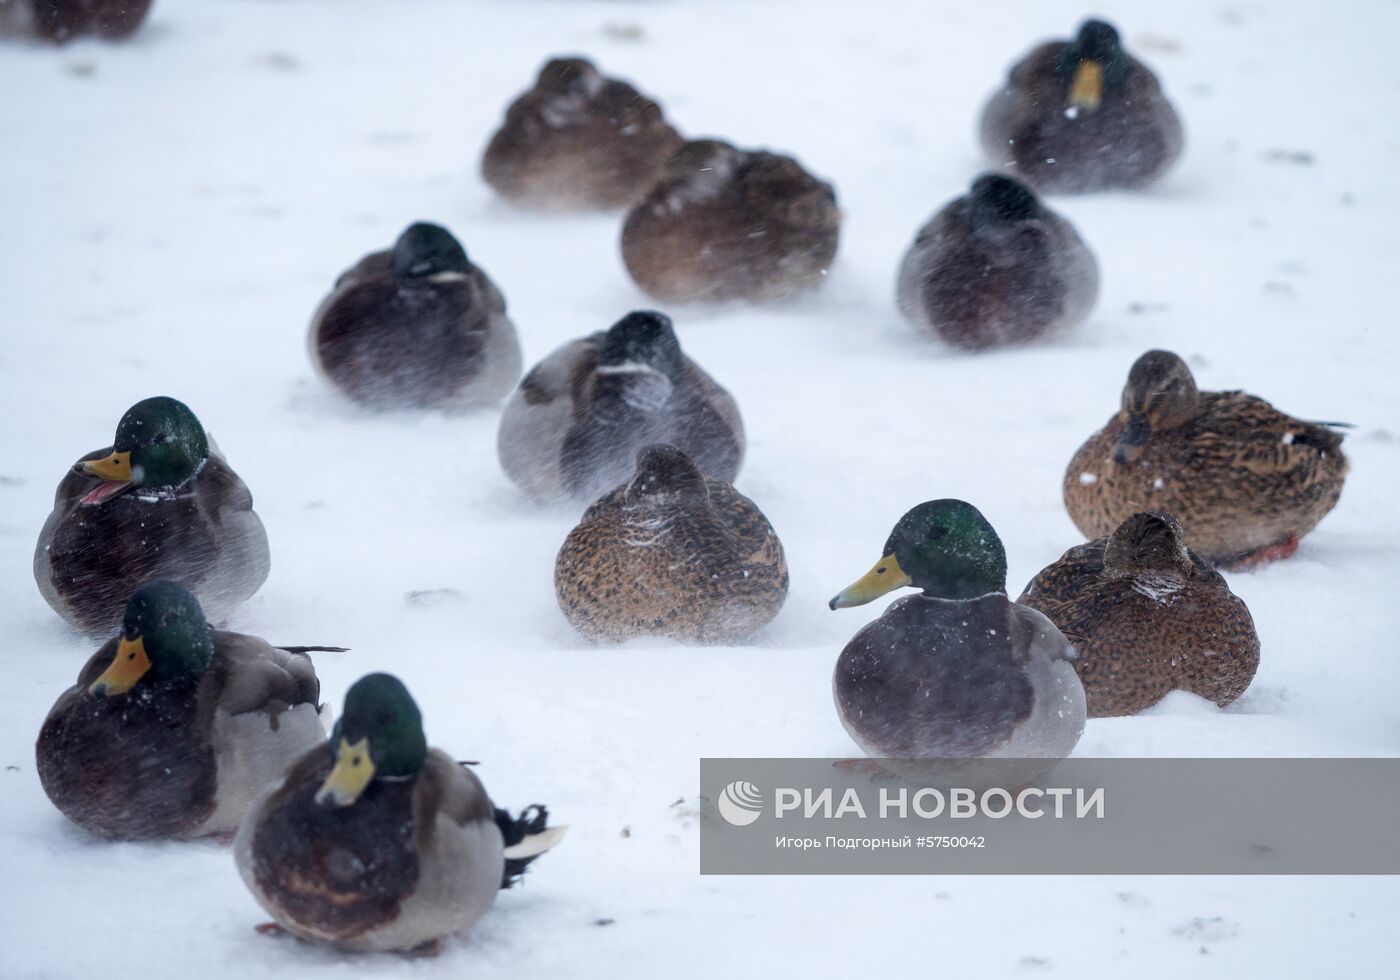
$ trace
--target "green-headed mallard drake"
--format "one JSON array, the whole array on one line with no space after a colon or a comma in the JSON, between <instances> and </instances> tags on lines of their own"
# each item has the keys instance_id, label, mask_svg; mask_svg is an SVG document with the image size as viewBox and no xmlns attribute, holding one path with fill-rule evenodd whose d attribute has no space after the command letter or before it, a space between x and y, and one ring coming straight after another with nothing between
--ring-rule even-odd
<instances>
[{"instance_id":1,"label":"green-headed mallard drake","mask_svg":"<svg viewBox=\"0 0 1400 980\"><path fill-rule=\"evenodd\" d=\"M617 642L640 636L661 636L694 643L723 643L741 641L771 621L782 607L788 589L788 572L781 543L759 507L724 481L706 477L679 448L659 444L640 451L631 480L594 502L567 538L556 560L555 583L559 605L571 624L588 639Z\"/></svg>"},{"instance_id":2,"label":"green-headed mallard drake","mask_svg":"<svg viewBox=\"0 0 1400 980\"><path fill-rule=\"evenodd\" d=\"M152 0L0 0L0 35L14 35L33 38L57 44L63 44L82 36L96 36L108 40L120 40L134 34L144 21L152 5Z\"/></svg>"},{"instance_id":3,"label":"green-headed mallard drake","mask_svg":"<svg viewBox=\"0 0 1400 980\"><path fill-rule=\"evenodd\" d=\"M995 530L976 508L962 500L944 499L919 504L899 519L872 570L829 602L832 610L861 605L898 588L911 585L923 592L895 602L854 636L837 659L833 681L837 710L845 729L867 755L879 759L1065 758L1077 744L1086 719L1085 693L1073 666L1074 650L1067 639L1043 613L1007 599L1005 551Z\"/></svg>"},{"instance_id":4,"label":"green-headed mallard drake","mask_svg":"<svg viewBox=\"0 0 1400 980\"><path fill-rule=\"evenodd\" d=\"M745 151L717 139L689 141L671 157L658 181L627 213L621 239L622 260L640 289L662 302L764 301L781 299L823 283L836 254L841 216L832 186L809 173L794 158L762 150Z\"/></svg>"},{"instance_id":5,"label":"green-headed mallard drake","mask_svg":"<svg viewBox=\"0 0 1400 980\"><path fill-rule=\"evenodd\" d=\"M303 755L264 791L243 822L234 844L235 861L247 886L278 926L304 939L353 951L434 950L439 940L474 923L535 857L558 841L564 828L546 828L546 810L534 805L516 820L494 805L477 776L426 742L419 708L403 684L392 675L377 673L362 678L350 688L330 742Z\"/></svg>"},{"instance_id":6,"label":"green-headed mallard drake","mask_svg":"<svg viewBox=\"0 0 1400 980\"><path fill-rule=\"evenodd\" d=\"M1142 187L1159 179L1179 157L1183 146L1182 123L1150 69L1123 49L1116 29L1101 20L1087 20L1073 40L1043 43L1013 66L1006 84L991 97L982 114L981 140L990 159L1011 167L1044 193L1077 193Z\"/></svg>"},{"instance_id":7,"label":"green-headed mallard drake","mask_svg":"<svg viewBox=\"0 0 1400 980\"><path fill-rule=\"evenodd\" d=\"M1349 465L1341 450L1342 436L1326 424L1299 420L1242 391L1200 391L1186 363L1174 353L1154 349L1142 355L1131 368L1118 413L1077 451L1066 470L1063 491L1068 514L1087 539L1107 536L1131 515L1144 510L1170 514L1182 523L1187 546L1213 564L1246 565L1290 556L1304 536L1337 504Z\"/></svg>"},{"instance_id":8,"label":"green-headed mallard drake","mask_svg":"<svg viewBox=\"0 0 1400 980\"><path fill-rule=\"evenodd\" d=\"M38 775L49 798L69 819L95 834L112 839L186 838L234 831L256 796L294 759L326 738L318 700L320 686L307 650L336 649L315 647L276 648L258 637L211 629L195 596L174 582L152 582L139 587L128 600L120 633L101 647L80 672L77 683L58 698L41 728L36 747Z\"/></svg>"},{"instance_id":9,"label":"green-headed mallard drake","mask_svg":"<svg viewBox=\"0 0 1400 980\"><path fill-rule=\"evenodd\" d=\"M1078 654L1073 664L1085 688L1089 717L1131 715L1153 706L1172 690L1185 690L1226 707L1245 691L1258 668L1260 644L1246 603L1234 595L1218 572L1185 546L1181 525L1172 516L1138 512L1127 519L1111 535L1071 549L1031 580L1018 602L1046 614L1074 644Z\"/></svg>"},{"instance_id":10,"label":"green-headed mallard drake","mask_svg":"<svg viewBox=\"0 0 1400 980\"><path fill-rule=\"evenodd\" d=\"M369 254L340 276L334 288L314 314L308 344L314 364L333 385L355 401L372 408L467 408L496 403L507 395L519 378L523 360L515 328L506 314L505 299L487 274L471 262L459 242L442 226L421 222L408 226L391 249Z\"/></svg>"},{"instance_id":11,"label":"green-headed mallard drake","mask_svg":"<svg viewBox=\"0 0 1400 980\"><path fill-rule=\"evenodd\" d=\"M669 317L651 310L630 313L607 330L562 345L532 369L506 404L498 435L498 456L507 475L531 495L545 499L571 498L590 501L629 478L639 448L656 442L678 445L706 475L731 482L738 472L746 446L740 412L732 396L682 351Z\"/></svg>"},{"instance_id":12,"label":"green-headed mallard drake","mask_svg":"<svg viewBox=\"0 0 1400 980\"><path fill-rule=\"evenodd\" d=\"M975 180L969 193L950 202L925 224L903 258L898 277L897 298L900 311L910 324L951 344L973 350L1027 341L1070 329L1086 319L1097 298L1099 279L1097 261L1068 221L1045 206L1027 186L1002 174L984 174Z\"/></svg>"},{"instance_id":13,"label":"green-headed mallard drake","mask_svg":"<svg viewBox=\"0 0 1400 980\"><path fill-rule=\"evenodd\" d=\"M120 626L128 597L142 583L158 579L175 581L193 591L212 621L221 622L235 607L253 595L266 579L270 568L269 543L247 487L212 445L197 417L185 404L167 396L139 401L119 420L113 446L85 454L58 486L53 509L40 534L33 561L36 581L45 599L66 621L90 635L101 636Z\"/></svg>"},{"instance_id":14,"label":"green-headed mallard drake","mask_svg":"<svg viewBox=\"0 0 1400 980\"><path fill-rule=\"evenodd\" d=\"M652 185L667 160L684 140L667 122L660 105L625 82L603 76L590 61L579 57L555 58L544 64L533 87L510 104L503 124L489 142L482 161L482 176L502 197L524 206L555 210L617 210L634 202Z\"/></svg>"}]
</instances>

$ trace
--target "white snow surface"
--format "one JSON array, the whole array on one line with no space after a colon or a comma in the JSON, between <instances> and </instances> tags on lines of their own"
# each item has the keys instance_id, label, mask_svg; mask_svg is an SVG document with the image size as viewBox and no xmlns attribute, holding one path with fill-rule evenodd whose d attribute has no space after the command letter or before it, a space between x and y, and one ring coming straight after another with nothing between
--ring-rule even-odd
<instances>
[{"instance_id":1,"label":"white snow surface","mask_svg":"<svg viewBox=\"0 0 1400 980\"><path fill-rule=\"evenodd\" d=\"M696 792L700 756L844 756L856 753L831 706L830 671L840 648L884 603L831 614L825 600L870 567L896 518L922 499L956 495L980 506L1007 543L1013 592L1079 539L1059 499L1063 469L1077 445L1113 413L1130 362L1153 345L1180 351L1204 388L1245 388L1304 418L1349 420L1352 473L1339 506L1290 560L1228 579L1256 618L1263 656L1253 687L1227 711L1182 694L1137 718L1090 721L1078 754L1118 756L1391 756L1400 751L1395 596L1400 538L1395 260L1400 242L1397 5L1203 1L1099 5L1158 72L1188 129L1185 159L1151 192L1052 199L1099 256L1102 299L1086 328L1050 344L969 356L920 339L894 311L896 261L922 222L978 174L977 113L1009 64L1042 38L1067 35L1088 11L1073 3L494 0L159 0L145 30L128 44L0 45L0 330L0 610L6 637L0 699L0 977L646 977L915 975L1222 976L1389 975L1400 884L1390 878L700 878ZM751 441L737 486L761 505L785 542L793 585L782 615L748 647L712 650L651 641L599 649L576 638L554 603L552 559L582 508L534 506L499 471L494 444L498 413L367 415L317 381L303 347L307 320L340 271L417 219L445 222L503 289L529 362L652 302L631 285L618 256L619 216L535 216L498 202L476 173L481 152L504 110L551 54L579 52L658 98L683 132L790 152L836 186L845 217L839 258L824 289L787 306L671 309L685 350L737 396ZM315 659L330 702L368 670L395 671L419 698L432 744L471 760L501 805L547 802L569 836L437 960L354 956L253 933L262 915L218 843L105 844L69 825L41 793L32 746L45 712L95 648L52 615L31 580L30 551L67 465L108 441L124 409L155 393L187 400L251 488L273 545L272 578L226 625L279 642L352 646Z\"/></svg>"}]
</instances>

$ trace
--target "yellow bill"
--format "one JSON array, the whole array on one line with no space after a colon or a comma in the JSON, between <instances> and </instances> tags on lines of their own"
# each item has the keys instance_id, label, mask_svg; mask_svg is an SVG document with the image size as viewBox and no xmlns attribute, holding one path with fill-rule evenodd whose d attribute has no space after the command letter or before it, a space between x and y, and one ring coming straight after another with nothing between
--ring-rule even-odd
<instances>
[{"instance_id":1,"label":"yellow bill","mask_svg":"<svg viewBox=\"0 0 1400 980\"><path fill-rule=\"evenodd\" d=\"M89 692L96 696L116 696L128 692L152 666L143 645L143 638L139 636L133 639L121 638L117 652L111 664L89 687Z\"/></svg>"},{"instance_id":2,"label":"yellow bill","mask_svg":"<svg viewBox=\"0 0 1400 980\"><path fill-rule=\"evenodd\" d=\"M131 452L114 452L102 459L84 461L77 465L81 472L99 477L104 480L116 482L128 482L132 479Z\"/></svg>"},{"instance_id":3,"label":"yellow bill","mask_svg":"<svg viewBox=\"0 0 1400 980\"><path fill-rule=\"evenodd\" d=\"M894 555L890 554L881 558L867 574L840 593L830 601L829 608L833 610L866 604L894 590L911 584L910 578L900 567Z\"/></svg>"},{"instance_id":4,"label":"yellow bill","mask_svg":"<svg viewBox=\"0 0 1400 980\"><path fill-rule=\"evenodd\" d=\"M1071 107L1088 111L1096 110L1102 101L1103 91L1103 67L1099 62L1087 59L1079 61L1072 82L1068 100Z\"/></svg>"},{"instance_id":5,"label":"yellow bill","mask_svg":"<svg viewBox=\"0 0 1400 980\"><path fill-rule=\"evenodd\" d=\"M369 741L366 737L351 745L343 736L338 747L336 761L332 770L316 794L315 799L318 804L343 807L353 805L363 793L373 778L375 770L370 754Z\"/></svg>"}]
</instances>

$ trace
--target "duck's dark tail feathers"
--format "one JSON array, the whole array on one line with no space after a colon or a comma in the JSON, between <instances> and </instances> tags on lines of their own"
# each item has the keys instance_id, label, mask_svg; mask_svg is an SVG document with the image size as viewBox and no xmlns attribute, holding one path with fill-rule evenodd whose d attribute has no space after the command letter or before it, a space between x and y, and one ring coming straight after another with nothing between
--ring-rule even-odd
<instances>
[{"instance_id":1,"label":"duck's dark tail feathers","mask_svg":"<svg viewBox=\"0 0 1400 980\"><path fill-rule=\"evenodd\" d=\"M541 854L550 849L562 839L566 827L547 827L548 811L544 805L534 804L524 810L518 818L513 818L507 810L500 808L494 810L495 821L502 835L505 847L505 863L501 886L507 889L521 879L529 864Z\"/></svg>"}]
</instances>

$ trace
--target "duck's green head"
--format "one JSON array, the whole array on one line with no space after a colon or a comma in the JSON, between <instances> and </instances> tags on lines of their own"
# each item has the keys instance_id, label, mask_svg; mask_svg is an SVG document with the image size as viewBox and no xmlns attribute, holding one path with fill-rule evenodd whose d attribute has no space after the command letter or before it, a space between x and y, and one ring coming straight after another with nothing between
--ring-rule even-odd
<instances>
[{"instance_id":1,"label":"duck's green head","mask_svg":"<svg viewBox=\"0 0 1400 980\"><path fill-rule=\"evenodd\" d=\"M472 268L464 248L447 229L433 223L419 222L409 226L398 238L393 249L391 259L393 272L397 278L406 280L423 279L446 273L467 273Z\"/></svg>"},{"instance_id":2,"label":"duck's green head","mask_svg":"<svg viewBox=\"0 0 1400 980\"><path fill-rule=\"evenodd\" d=\"M1065 106L1074 113L1097 111L1107 93L1115 92L1125 81L1129 71L1129 60L1121 45L1117 30L1105 21L1090 18L1082 24L1076 37L1064 50L1057 65L1057 72L1067 90Z\"/></svg>"},{"instance_id":3,"label":"duck's green head","mask_svg":"<svg viewBox=\"0 0 1400 980\"><path fill-rule=\"evenodd\" d=\"M374 673L361 678L347 691L343 712L332 733L331 740L336 752L336 760L332 770L316 794L316 803L344 808L353 805L375 779L400 780L415 776L423 766L427 751L420 710L400 679L385 673Z\"/></svg>"},{"instance_id":4,"label":"duck's green head","mask_svg":"<svg viewBox=\"0 0 1400 980\"><path fill-rule=\"evenodd\" d=\"M99 478L104 482L82 498L82 504L99 504L132 487L171 489L179 487L199 472L208 457L208 440L202 425L187 405L173 398L161 396L146 399L131 407L121 418L115 434L113 452L102 459L83 461L74 465L74 471Z\"/></svg>"},{"instance_id":5,"label":"duck's green head","mask_svg":"<svg viewBox=\"0 0 1400 980\"><path fill-rule=\"evenodd\" d=\"M654 311L637 311L628 314L611 327L603 336L599 349L598 372L603 373L621 373L652 370L664 375L673 381L679 381L684 371L685 361L671 319L664 314Z\"/></svg>"},{"instance_id":6,"label":"duck's green head","mask_svg":"<svg viewBox=\"0 0 1400 980\"><path fill-rule=\"evenodd\" d=\"M1183 529L1175 517L1166 514L1143 512L1132 515L1113 532L1106 545L1103 560L1105 573L1112 578L1138 575L1146 573L1189 575L1194 565L1185 543Z\"/></svg>"},{"instance_id":7,"label":"duck's green head","mask_svg":"<svg viewBox=\"0 0 1400 980\"><path fill-rule=\"evenodd\" d=\"M645 447L638 452L634 473L624 492L626 504L641 506L678 503L682 501L707 502L709 498L708 486L704 476L692 460L677 446L666 444L657 444Z\"/></svg>"},{"instance_id":8,"label":"duck's green head","mask_svg":"<svg viewBox=\"0 0 1400 980\"><path fill-rule=\"evenodd\" d=\"M1041 214L1042 208L1035 194L1024 184L1006 175L997 173L986 173L975 179L967 198L968 218L974 228L1008 225L1036 218Z\"/></svg>"},{"instance_id":9,"label":"duck's green head","mask_svg":"<svg viewBox=\"0 0 1400 980\"><path fill-rule=\"evenodd\" d=\"M194 595L182 586L166 581L153 581L138 588L128 600L116 654L107 669L88 688L94 696L111 697L125 694L139 683L144 688L177 686L199 677L211 661L214 651L212 636L202 608Z\"/></svg>"},{"instance_id":10,"label":"duck's green head","mask_svg":"<svg viewBox=\"0 0 1400 980\"><path fill-rule=\"evenodd\" d=\"M1005 590L1007 563L1003 546L995 530L975 507L959 499L941 499L920 504L905 514L895 526L885 546L883 556L865 576L829 601L831 610L865 604L897 588L912 585L932 597L948 599L969 599Z\"/></svg>"},{"instance_id":11,"label":"duck's green head","mask_svg":"<svg viewBox=\"0 0 1400 980\"><path fill-rule=\"evenodd\" d=\"M1133 365L1123 392L1119 417L1124 427L1114 452L1115 463L1124 464L1135 462L1141 455L1150 437L1176 429L1194 417L1198 406L1199 392L1191 371L1179 356L1169 351L1151 350L1142 355Z\"/></svg>"}]
</instances>

